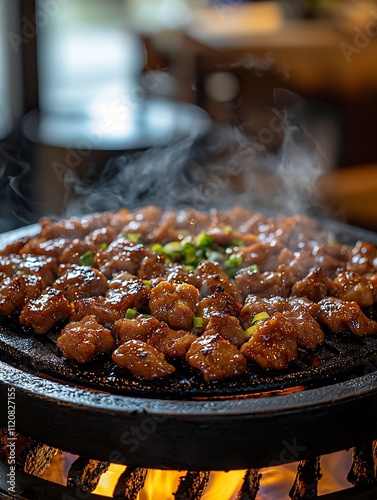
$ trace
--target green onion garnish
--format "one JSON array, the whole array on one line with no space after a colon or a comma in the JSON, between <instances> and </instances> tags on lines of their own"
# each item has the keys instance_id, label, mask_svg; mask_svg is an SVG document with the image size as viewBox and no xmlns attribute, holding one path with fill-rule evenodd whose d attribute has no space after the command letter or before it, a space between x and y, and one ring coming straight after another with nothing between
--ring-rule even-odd
<instances>
[{"instance_id":1,"label":"green onion garnish","mask_svg":"<svg viewBox=\"0 0 377 500\"><path fill-rule=\"evenodd\" d=\"M139 233L122 233L122 235L123 237L131 242L136 243L140 243L141 234Z\"/></svg>"},{"instance_id":2,"label":"green onion garnish","mask_svg":"<svg viewBox=\"0 0 377 500\"><path fill-rule=\"evenodd\" d=\"M126 318L128 319L132 319L137 315L137 311L134 309L129 308L128 310L127 308L126 314Z\"/></svg>"},{"instance_id":3,"label":"green onion garnish","mask_svg":"<svg viewBox=\"0 0 377 500\"><path fill-rule=\"evenodd\" d=\"M176 253L180 253L182 251L182 247L181 242L177 241L173 241L164 245L163 250L165 254L171 255Z\"/></svg>"},{"instance_id":4,"label":"green onion garnish","mask_svg":"<svg viewBox=\"0 0 377 500\"><path fill-rule=\"evenodd\" d=\"M211 236L204 232L200 232L202 233L199 233L196 239L196 242L197 246L203 247L207 247L211 246L213 242L213 238Z\"/></svg>"},{"instance_id":5,"label":"green onion garnish","mask_svg":"<svg viewBox=\"0 0 377 500\"><path fill-rule=\"evenodd\" d=\"M152 245L150 249L151 249L152 252L161 253L163 253L164 249L163 250L163 245L159 243L156 243Z\"/></svg>"},{"instance_id":6,"label":"green onion garnish","mask_svg":"<svg viewBox=\"0 0 377 500\"><path fill-rule=\"evenodd\" d=\"M245 335L246 339L250 339L250 338L255 332L257 328L257 324L250 326L245 332Z\"/></svg>"},{"instance_id":7,"label":"green onion garnish","mask_svg":"<svg viewBox=\"0 0 377 500\"><path fill-rule=\"evenodd\" d=\"M146 318L151 318L154 316L150 314L144 314L143 316Z\"/></svg>"},{"instance_id":8,"label":"green onion garnish","mask_svg":"<svg viewBox=\"0 0 377 500\"><path fill-rule=\"evenodd\" d=\"M152 287L152 284L150 280L142 280L142 283L146 286L150 288Z\"/></svg>"},{"instance_id":9,"label":"green onion garnish","mask_svg":"<svg viewBox=\"0 0 377 500\"><path fill-rule=\"evenodd\" d=\"M242 264L242 256L238 255L231 255L225 263L226 268L236 267Z\"/></svg>"},{"instance_id":10,"label":"green onion garnish","mask_svg":"<svg viewBox=\"0 0 377 500\"><path fill-rule=\"evenodd\" d=\"M266 319L270 319L270 315L266 312L262 312L257 314L253 317L252 324L253 325L262 320Z\"/></svg>"},{"instance_id":11,"label":"green onion garnish","mask_svg":"<svg viewBox=\"0 0 377 500\"><path fill-rule=\"evenodd\" d=\"M255 272L259 272L259 268L258 265L254 264L252 266L251 264L248 268L248 270L255 271Z\"/></svg>"},{"instance_id":12,"label":"green onion garnish","mask_svg":"<svg viewBox=\"0 0 377 500\"><path fill-rule=\"evenodd\" d=\"M194 317L193 324L194 328L203 328L204 324L204 321L202 317Z\"/></svg>"},{"instance_id":13,"label":"green onion garnish","mask_svg":"<svg viewBox=\"0 0 377 500\"><path fill-rule=\"evenodd\" d=\"M94 254L91 250L88 251L81 255L79 259L80 265L85 266L92 266L93 264L94 258Z\"/></svg>"},{"instance_id":14,"label":"green onion garnish","mask_svg":"<svg viewBox=\"0 0 377 500\"><path fill-rule=\"evenodd\" d=\"M103 242L100 246L101 249L107 249L108 245L106 242Z\"/></svg>"}]
</instances>

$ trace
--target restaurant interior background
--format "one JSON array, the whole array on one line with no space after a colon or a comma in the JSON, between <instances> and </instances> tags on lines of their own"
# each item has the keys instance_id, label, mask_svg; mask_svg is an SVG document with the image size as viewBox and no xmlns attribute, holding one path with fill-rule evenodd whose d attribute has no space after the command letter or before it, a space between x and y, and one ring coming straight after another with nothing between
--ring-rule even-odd
<instances>
[{"instance_id":1,"label":"restaurant interior background","mask_svg":"<svg viewBox=\"0 0 377 500\"><path fill-rule=\"evenodd\" d=\"M258 206L283 194L302 203L288 205L288 210L311 210L377 231L377 1L289 0L279 2L214 0L0 0L0 231L35 222L42 215L69 215L147 202L195 204L198 208L248 201Z\"/></svg>"}]
</instances>

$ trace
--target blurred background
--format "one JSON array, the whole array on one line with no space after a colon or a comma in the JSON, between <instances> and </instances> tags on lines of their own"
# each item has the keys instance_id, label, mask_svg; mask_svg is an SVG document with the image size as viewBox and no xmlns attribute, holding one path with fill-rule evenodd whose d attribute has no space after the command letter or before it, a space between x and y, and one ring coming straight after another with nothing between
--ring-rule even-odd
<instances>
[{"instance_id":1,"label":"blurred background","mask_svg":"<svg viewBox=\"0 0 377 500\"><path fill-rule=\"evenodd\" d=\"M34 222L42 215L59 216L147 203L194 205L197 209L239 203L256 207L266 205L278 210L317 212L377 231L377 1L317 0L255 1L225 0L0 0L0 232Z\"/></svg>"}]
</instances>

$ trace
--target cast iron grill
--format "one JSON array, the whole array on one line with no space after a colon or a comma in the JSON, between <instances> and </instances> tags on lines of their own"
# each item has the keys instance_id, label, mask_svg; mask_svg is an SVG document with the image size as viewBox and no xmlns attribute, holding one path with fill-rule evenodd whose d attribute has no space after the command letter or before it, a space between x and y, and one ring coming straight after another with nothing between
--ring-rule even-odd
<instances>
[{"instance_id":1,"label":"cast iron grill","mask_svg":"<svg viewBox=\"0 0 377 500\"><path fill-rule=\"evenodd\" d=\"M362 338L344 333L332 336L314 353L301 351L299 358L288 370L272 375L257 369L235 380L206 385L199 381L189 369L183 367L178 377L152 383L123 377L105 357L81 367L59 355L55 343L57 332L37 338L25 329L20 330L12 317L3 322L0 334L0 424L7 423L6 404L9 386L15 389L17 413L17 431L50 448L64 450L101 464L111 462L128 464L129 473L150 468L189 470L201 485L210 470L249 469L250 473L245 481L246 495L248 482L256 487L259 469L281 459L282 442L297 444L297 455L284 458L283 462L301 461L294 487L298 492L315 484L318 470L317 456L356 446L355 456L360 457L361 447L377 438L377 339L373 337ZM367 234L348 228L342 241L372 238ZM368 458L367 477L374 495L375 467ZM137 446L130 441L141 428L146 438L137 440ZM360 480L355 480L356 488L364 488ZM31 478L25 477L26 491L34 486L26 485ZM31 491L29 498L45 498L35 494ZM2 468L2 478L7 469ZM249 495L239 498L255 498Z\"/></svg>"}]
</instances>

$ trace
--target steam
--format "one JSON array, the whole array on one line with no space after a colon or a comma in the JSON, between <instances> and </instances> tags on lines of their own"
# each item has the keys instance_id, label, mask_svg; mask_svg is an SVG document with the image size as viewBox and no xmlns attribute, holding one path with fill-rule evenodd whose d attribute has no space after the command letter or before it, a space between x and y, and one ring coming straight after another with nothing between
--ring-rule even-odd
<instances>
[{"instance_id":1,"label":"steam","mask_svg":"<svg viewBox=\"0 0 377 500\"><path fill-rule=\"evenodd\" d=\"M45 207L36 200L31 174L31 169L29 164L23 159L17 146L13 144L13 138L9 142L0 142L0 232L10 230L14 228L36 222L41 215L43 214ZM19 139L15 138L15 144L19 143Z\"/></svg>"},{"instance_id":2,"label":"steam","mask_svg":"<svg viewBox=\"0 0 377 500\"><path fill-rule=\"evenodd\" d=\"M79 179L73 170L67 173L65 179L66 194L65 209L66 216L104 210L114 210L124 207L132 209L147 204L154 204L164 207L194 207L201 210L212 208L226 209L238 204L253 209L289 213L313 213L319 209L320 202L315 189L316 180L328 167L331 157L328 146L312 124L310 110L301 99L289 92L278 89L275 93L275 106L272 110L270 122L251 137L240 127L233 128L216 126L204 136L187 138L176 143L157 147L135 155L121 156L108 162L99 177L94 182L90 171L86 179Z\"/></svg>"}]
</instances>

